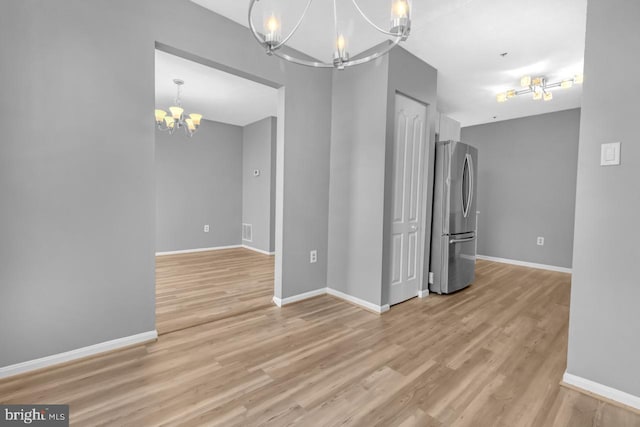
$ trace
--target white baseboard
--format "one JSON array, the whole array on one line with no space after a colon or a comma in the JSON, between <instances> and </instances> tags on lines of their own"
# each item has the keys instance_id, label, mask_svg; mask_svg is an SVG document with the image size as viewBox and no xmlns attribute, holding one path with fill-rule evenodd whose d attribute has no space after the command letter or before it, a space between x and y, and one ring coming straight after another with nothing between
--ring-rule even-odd
<instances>
[{"instance_id":1,"label":"white baseboard","mask_svg":"<svg viewBox=\"0 0 640 427\"><path fill-rule=\"evenodd\" d=\"M282 299L278 298L274 296L273 301L276 305L280 307L300 301L315 297L317 296L326 294L326 288L323 288L315 290Z\"/></svg>"},{"instance_id":2,"label":"white baseboard","mask_svg":"<svg viewBox=\"0 0 640 427\"><path fill-rule=\"evenodd\" d=\"M565 384L602 397L635 409L640 410L640 397L616 389L587 379L565 372L562 380Z\"/></svg>"},{"instance_id":3,"label":"white baseboard","mask_svg":"<svg viewBox=\"0 0 640 427\"><path fill-rule=\"evenodd\" d=\"M361 299L331 288L326 289L327 294L328 294L352 303L363 307L369 310L380 314L386 312L391 308L388 304L383 306L377 305Z\"/></svg>"},{"instance_id":4,"label":"white baseboard","mask_svg":"<svg viewBox=\"0 0 640 427\"><path fill-rule=\"evenodd\" d=\"M243 244L242 247L246 249L254 251L262 254L269 255L275 255L275 252L270 252L266 251Z\"/></svg>"},{"instance_id":5,"label":"white baseboard","mask_svg":"<svg viewBox=\"0 0 640 427\"><path fill-rule=\"evenodd\" d=\"M520 266L538 269L548 270L558 272L566 273L571 274L573 269L563 267L548 265L508 259L481 255L476 255L477 259Z\"/></svg>"},{"instance_id":6,"label":"white baseboard","mask_svg":"<svg viewBox=\"0 0 640 427\"><path fill-rule=\"evenodd\" d=\"M157 339L158 335L156 330L151 331L112 340L58 354L53 355L4 367L0 367L0 379L9 377L29 372L80 359L106 352L146 343Z\"/></svg>"},{"instance_id":7,"label":"white baseboard","mask_svg":"<svg viewBox=\"0 0 640 427\"><path fill-rule=\"evenodd\" d=\"M418 297L421 298L426 298L429 294L429 290L427 289L423 290L419 290L418 293Z\"/></svg>"},{"instance_id":8,"label":"white baseboard","mask_svg":"<svg viewBox=\"0 0 640 427\"><path fill-rule=\"evenodd\" d=\"M323 288L282 299L274 296L273 301L277 306L282 307L289 304L318 296L327 294L360 306L368 310L381 314L389 310L391 306L387 305L380 306L331 288Z\"/></svg>"},{"instance_id":9,"label":"white baseboard","mask_svg":"<svg viewBox=\"0 0 640 427\"><path fill-rule=\"evenodd\" d=\"M183 250L163 252L156 252L155 256L162 256L171 255L184 254L202 252L221 250L228 249L234 249L239 248L244 246L241 245L232 245L228 246L224 246L204 248L200 248Z\"/></svg>"}]
</instances>

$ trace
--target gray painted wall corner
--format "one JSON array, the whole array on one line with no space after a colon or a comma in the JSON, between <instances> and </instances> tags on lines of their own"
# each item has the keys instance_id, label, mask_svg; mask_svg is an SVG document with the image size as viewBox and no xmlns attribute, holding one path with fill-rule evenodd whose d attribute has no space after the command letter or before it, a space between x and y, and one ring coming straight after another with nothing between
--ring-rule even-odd
<instances>
[{"instance_id":1,"label":"gray painted wall corner","mask_svg":"<svg viewBox=\"0 0 640 427\"><path fill-rule=\"evenodd\" d=\"M637 242L638 231L634 227L638 220L640 197L637 186L640 181L640 148L637 123L640 110L637 100L640 96L638 85L628 85L628 75L640 75L640 30L636 22L640 14L640 2L627 0L590 0L588 4L583 99L579 149L572 290L571 297L567 372L618 390L640 397L640 365L637 358L640 353L640 318L638 311L640 288L635 267L640 257L640 247ZM600 144L621 141L621 166L600 167Z\"/></svg>"},{"instance_id":2,"label":"gray painted wall corner","mask_svg":"<svg viewBox=\"0 0 640 427\"><path fill-rule=\"evenodd\" d=\"M478 174L478 209L481 213L479 217L478 244L478 253L482 255L561 267L571 268L573 252L575 202L580 116L579 108L462 128L462 141L479 149ZM544 246L537 246L537 237L544 237Z\"/></svg>"},{"instance_id":3,"label":"gray painted wall corner","mask_svg":"<svg viewBox=\"0 0 640 427\"><path fill-rule=\"evenodd\" d=\"M344 293L377 305L381 305L380 293L381 281L382 238L382 218L384 183L384 159L386 122L388 67L388 57L383 57L374 62L357 67L333 72L330 193L329 216L329 239L328 286Z\"/></svg>"},{"instance_id":4,"label":"gray painted wall corner","mask_svg":"<svg viewBox=\"0 0 640 427\"><path fill-rule=\"evenodd\" d=\"M242 130L242 214L241 223L246 224L251 224L252 232L251 242L243 240L242 244L267 252L272 252L274 247L275 221L274 211L275 207L275 180L276 128L276 118L269 117L245 126ZM257 176L253 174L255 170L259 171Z\"/></svg>"},{"instance_id":5,"label":"gray painted wall corner","mask_svg":"<svg viewBox=\"0 0 640 427\"><path fill-rule=\"evenodd\" d=\"M283 129L285 182L280 197L284 226L281 246L286 262L280 270L282 295L286 297L326 286L326 270L331 114L331 73L290 65L267 55L242 26L187 1L143 0L136 2L117 0L51 2L37 0L6 3L0 28L0 54L13 60L0 63L3 74L16 76L0 101L3 112L0 121L8 129L0 146L3 166L0 170L0 194L10 210L1 210L0 282L10 285L0 287L0 341L7 344L0 356L0 366L21 362L147 331L155 328L155 195L154 128L151 114L154 108L154 50L157 45L192 59L279 88L286 85L286 124ZM28 119L59 110L73 111L74 121L56 121L45 127ZM18 301L46 301L36 315L26 318ZM307 261L310 246L319 250L319 262L311 266ZM226 43L211 43L224 36Z\"/></svg>"},{"instance_id":6,"label":"gray painted wall corner","mask_svg":"<svg viewBox=\"0 0 640 427\"><path fill-rule=\"evenodd\" d=\"M180 131L172 135L156 130L156 252L162 252L237 245L241 244L240 227L242 215L242 202L243 128L223 123L204 120L197 134L190 138ZM206 234L203 229L204 225L210 225L210 231Z\"/></svg>"}]
</instances>

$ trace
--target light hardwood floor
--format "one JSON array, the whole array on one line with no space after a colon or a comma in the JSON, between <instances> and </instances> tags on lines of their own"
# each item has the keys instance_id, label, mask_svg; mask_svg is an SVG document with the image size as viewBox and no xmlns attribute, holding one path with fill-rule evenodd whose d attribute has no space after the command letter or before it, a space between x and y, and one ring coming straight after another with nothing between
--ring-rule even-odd
<instances>
[{"instance_id":1,"label":"light hardwood floor","mask_svg":"<svg viewBox=\"0 0 640 427\"><path fill-rule=\"evenodd\" d=\"M171 332L251 311L260 308L270 307L274 289L274 257L243 248L185 254L169 255L156 257L156 324L159 335Z\"/></svg>"},{"instance_id":2,"label":"light hardwood floor","mask_svg":"<svg viewBox=\"0 0 640 427\"><path fill-rule=\"evenodd\" d=\"M558 385L565 367L570 275L479 261L476 284L464 291L450 296L431 295L425 300L413 299L380 316L326 295L281 308L271 306L160 336L158 342L0 382L0 403L70 403L73 425L155 426L162 425L249 426L322 425L401 426L640 426L640 416Z\"/></svg>"}]
</instances>

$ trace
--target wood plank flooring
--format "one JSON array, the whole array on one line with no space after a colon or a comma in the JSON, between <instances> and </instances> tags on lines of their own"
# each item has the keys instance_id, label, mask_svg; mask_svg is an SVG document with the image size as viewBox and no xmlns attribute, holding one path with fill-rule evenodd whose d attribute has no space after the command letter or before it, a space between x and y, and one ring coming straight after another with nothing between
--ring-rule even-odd
<instances>
[{"instance_id":1,"label":"wood plank flooring","mask_svg":"<svg viewBox=\"0 0 640 427\"><path fill-rule=\"evenodd\" d=\"M163 335L157 342L0 382L0 403L70 403L72 425L166 426L339 426L606 426L615 427L640 426L640 415L559 386L565 368L570 275L479 261L476 284L464 291L450 296L431 295L423 300L413 299L380 316L329 296L321 296L282 308L271 306Z\"/></svg>"},{"instance_id":2,"label":"wood plank flooring","mask_svg":"<svg viewBox=\"0 0 640 427\"><path fill-rule=\"evenodd\" d=\"M156 323L159 334L171 332L251 311L260 308L271 307L274 284L274 256L265 255L245 248L238 248L186 254L170 255L156 257Z\"/></svg>"}]
</instances>

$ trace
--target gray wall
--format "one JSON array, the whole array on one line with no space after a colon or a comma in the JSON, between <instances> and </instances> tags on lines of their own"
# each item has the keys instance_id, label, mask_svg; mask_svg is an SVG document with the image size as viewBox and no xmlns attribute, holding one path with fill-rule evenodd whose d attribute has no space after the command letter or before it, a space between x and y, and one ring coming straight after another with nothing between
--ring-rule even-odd
<instances>
[{"instance_id":1,"label":"gray wall","mask_svg":"<svg viewBox=\"0 0 640 427\"><path fill-rule=\"evenodd\" d=\"M436 121L436 132L438 135L438 140L441 141L449 141L447 140L461 141L461 124L457 121L441 113L438 113L438 118Z\"/></svg>"},{"instance_id":2,"label":"gray wall","mask_svg":"<svg viewBox=\"0 0 640 427\"><path fill-rule=\"evenodd\" d=\"M462 141L478 148L478 211L480 211L478 236L478 253L482 255L570 268L572 264L574 219L580 109L569 110L462 128ZM544 237L544 246L537 246L537 236Z\"/></svg>"},{"instance_id":3,"label":"gray wall","mask_svg":"<svg viewBox=\"0 0 640 427\"><path fill-rule=\"evenodd\" d=\"M190 138L180 131L173 135L156 130L156 212L156 251L161 252L234 245L241 244L241 227L243 183L242 171L243 149L243 128L227 124L203 120L199 132ZM205 233L203 228L206 223L210 226L210 233Z\"/></svg>"},{"instance_id":4,"label":"gray wall","mask_svg":"<svg viewBox=\"0 0 640 427\"><path fill-rule=\"evenodd\" d=\"M395 117L395 92L399 91L426 104L435 106L437 71L403 49L396 47L389 55L369 64L334 73L333 84L333 110L331 153L331 174L329 220L329 251L328 286L340 291L377 305L385 305L388 301L388 290L386 286L386 248L388 244L387 212L391 202L384 194L390 194L391 182L385 171L389 169L393 153L393 132ZM433 151L435 109L429 107L430 151ZM433 173L427 171L427 180ZM431 213L429 207L424 214Z\"/></svg>"},{"instance_id":5,"label":"gray wall","mask_svg":"<svg viewBox=\"0 0 640 427\"><path fill-rule=\"evenodd\" d=\"M640 75L640 28L637 21L640 16L640 2L633 0L589 0L588 7L584 89L579 149L575 235L567 372L640 397L640 365L637 358L640 353L640 318L638 307L640 299L640 286L636 267L640 259L639 232L636 226L640 207L640 150L637 121L640 114L640 88L629 84L629 76ZM621 141L622 162L620 166L599 167L600 144Z\"/></svg>"},{"instance_id":6,"label":"gray wall","mask_svg":"<svg viewBox=\"0 0 640 427\"><path fill-rule=\"evenodd\" d=\"M153 111L154 107L154 48L158 48L277 87L286 85L283 165L284 187L278 197L283 219L281 254L275 258L282 282L276 289L277 297L287 297L326 286L331 99L331 70L307 69L266 56L245 28L185 0L110 0L53 2L46 0L3 2L0 27L0 73L11 78L0 100L0 122L5 130L0 148L0 198L3 202L0 224L0 367L154 329L155 176ZM319 249L318 264L308 264L308 249Z\"/></svg>"},{"instance_id":7,"label":"gray wall","mask_svg":"<svg viewBox=\"0 0 640 427\"><path fill-rule=\"evenodd\" d=\"M275 217L274 212L275 192L276 128L276 118L269 117L243 127L242 156L242 223L252 224L252 241L243 241L242 244L268 252L275 252ZM254 177L254 170L260 170L260 175Z\"/></svg>"},{"instance_id":8,"label":"gray wall","mask_svg":"<svg viewBox=\"0 0 640 427\"><path fill-rule=\"evenodd\" d=\"M335 289L377 305L381 305L381 296L384 187L384 172L388 69L388 56L371 63L333 73L333 110L331 152L331 173L329 219L329 249L328 286Z\"/></svg>"},{"instance_id":9,"label":"gray wall","mask_svg":"<svg viewBox=\"0 0 640 427\"><path fill-rule=\"evenodd\" d=\"M155 241L154 126L153 39L145 35L148 2L28 1L3 1L0 22L0 74L11 79L0 98L0 123L4 130L0 147L0 324L0 367L154 329L154 259Z\"/></svg>"}]
</instances>

